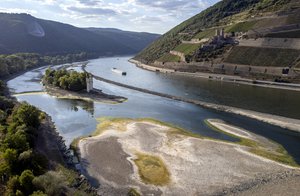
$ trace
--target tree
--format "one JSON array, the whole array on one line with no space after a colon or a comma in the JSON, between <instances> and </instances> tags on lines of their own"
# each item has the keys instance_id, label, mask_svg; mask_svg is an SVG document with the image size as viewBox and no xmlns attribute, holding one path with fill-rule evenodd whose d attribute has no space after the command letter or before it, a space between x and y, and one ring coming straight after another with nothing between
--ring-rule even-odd
<instances>
[{"instance_id":1,"label":"tree","mask_svg":"<svg viewBox=\"0 0 300 196\"><path fill-rule=\"evenodd\" d=\"M33 183L39 190L43 190L47 195L51 196L62 195L66 195L67 189L67 185L66 187L65 181L62 176L61 177L58 173L50 171L45 174L34 178Z\"/></svg>"},{"instance_id":2,"label":"tree","mask_svg":"<svg viewBox=\"0 0 300 196\"><path fill-rule=\"evenodd\" d=\"M27 195L33 192L34 191L34 187L32 182L35 176L33 174L30 170L24 170L20 176L19 178L19 182L22 187L23 188L25 193L27 193Z\"/></svg>"},{"instance_id":3,"label":"tree","mask_svg":"<svg viewBox=\"0 0 300 196\"><path fill-rule=\"evenodd\" d=\"M40 123L39 117L40 113L38 109L33 106L30 105L26 103L24 103L17 107L15 108L13 112L12 117L13 121L18 123L20 125L24 124L28 127L38 127Z\"/></svg>"},{"instance_id":4,"label":"tree","mask_svg":"<svg viewBox=\"0 0 300 196\"><path fill-rule=\"evenodd\" d=\"M4 142L7 146L9 148L15 149L16 151L20 153L29 149L29 144L27 140L26 134L25 134L24 130L19 130L15 133L13 133L9 132L6 136Z\"/></svg>"},{"instance_id":5,"label":"tree","mask_svg":"<svg viewBox=\"0 0 300 196\"><path fill-rule=\"evenodd\" d=\"M18 165L17 167L17 161L18 155L16 150L14 149L12 149L8 148L8 150L7 148L3 154L3 157L9 169L8 169L10 173L15 173L13 172L17 169Z\"/></svg>"},{"instance_id":6,"label":"tree","mask_svg":"<svg viewBox=\"0 0 300 196\"><path fill-rule=\"evenodd\" d=\"M21 188L19 181L19 176L14 176L10 177L10 178L7 183L7 186L6 195L14 195L15 192Z\"/></svg>"}]
</instances>

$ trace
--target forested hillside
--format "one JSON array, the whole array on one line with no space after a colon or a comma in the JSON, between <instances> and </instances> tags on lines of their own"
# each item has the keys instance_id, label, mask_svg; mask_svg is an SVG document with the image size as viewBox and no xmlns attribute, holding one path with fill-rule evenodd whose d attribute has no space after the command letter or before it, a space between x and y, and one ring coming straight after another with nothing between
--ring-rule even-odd
<instances>
[{"instance_id":1,"label":"forested hillside","mask_svg":"<svg viewBox=\"0 0 300 196\"><path fill-rule=\"evenodd\" d=\"M90 30L75 27L71 25L61 23L52 21L39 19L27 14L14 14L0 13L0 54L8 54L24 52L29 53L37 53L45 55L58 55L85 52L100 56L135 54L145 47L152 41L157 38L157 34L141 34L141 36L130 39L133 43L133 48L129 43L125 43L122 40L123 31L114 34L110 33L96 33ZM126 37L130 32L124 32ZM138 33L133 33L133 35L138 35Z\"/></svg>"}]
</instances>

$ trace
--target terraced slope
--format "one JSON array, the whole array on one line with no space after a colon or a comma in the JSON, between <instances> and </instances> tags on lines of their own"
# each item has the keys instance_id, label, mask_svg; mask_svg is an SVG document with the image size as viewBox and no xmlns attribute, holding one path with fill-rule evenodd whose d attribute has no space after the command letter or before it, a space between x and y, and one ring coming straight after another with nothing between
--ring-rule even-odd
<instances>
[{"instance_id":1,"label":"terraced slope","mask_svg":"<svg viewBox=\"0 0 300 196\"><path fill-rule=\"evenodd\" d=\"M252 29L259 29L268 25L281 24L288 24L298 22L298 17L295 13L290 17L283 17L273 18L271 15L278 12L278 16L287 14L300 7L300 2L297 0L238 0L240 1L232 0L223 0L195 16L180 24L165 34L159 39L151 44L151 45L136 56L135 59L146 63L154 62L162 56L180 45L182 40L189 40L193 38L197 38L201 39L213 36L216 28L224 27L226 32L234 31L234 30L243 32Z\"/></svg>"}]
</instances>

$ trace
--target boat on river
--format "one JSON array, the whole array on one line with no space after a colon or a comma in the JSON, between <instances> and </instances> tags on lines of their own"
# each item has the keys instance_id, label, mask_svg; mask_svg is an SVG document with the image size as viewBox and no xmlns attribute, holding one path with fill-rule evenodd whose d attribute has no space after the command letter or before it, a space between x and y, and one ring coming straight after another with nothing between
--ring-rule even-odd
<instances>
[{"instance_id":1,"label":"boat on river","mask_svg":"<svg viewBox=\"0 0 300 196\"><path fill-rule=\"evenodd\" d=\"M112 71L118 74L122 74L121 75L125 76L128 74L124 71L120 70L116 68L112 68Z\"/></svg>"}]
</instances>

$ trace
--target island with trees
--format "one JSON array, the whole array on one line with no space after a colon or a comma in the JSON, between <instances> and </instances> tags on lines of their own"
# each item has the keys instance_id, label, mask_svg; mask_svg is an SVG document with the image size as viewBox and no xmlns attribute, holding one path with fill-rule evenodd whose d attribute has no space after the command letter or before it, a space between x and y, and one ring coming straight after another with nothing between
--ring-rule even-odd
<instances>
[{"instance_id":1,"label":"island with trees","mask_svg":"<svg viewBox=\"0 0 300 196\"><path fill-rule=\"evenodd\" d=\"M126 100L126 98L118 96L110 95L104 93L100 90L92 88L92 84L93 78L87 73L82 73L72 70L60 69L56 70L49 68L46 71L42 81L44 86L47 92L51 95L61 98L76 99L90 101L95 101L113 103L120 103Z\"/></svg>"}]
</instances>

